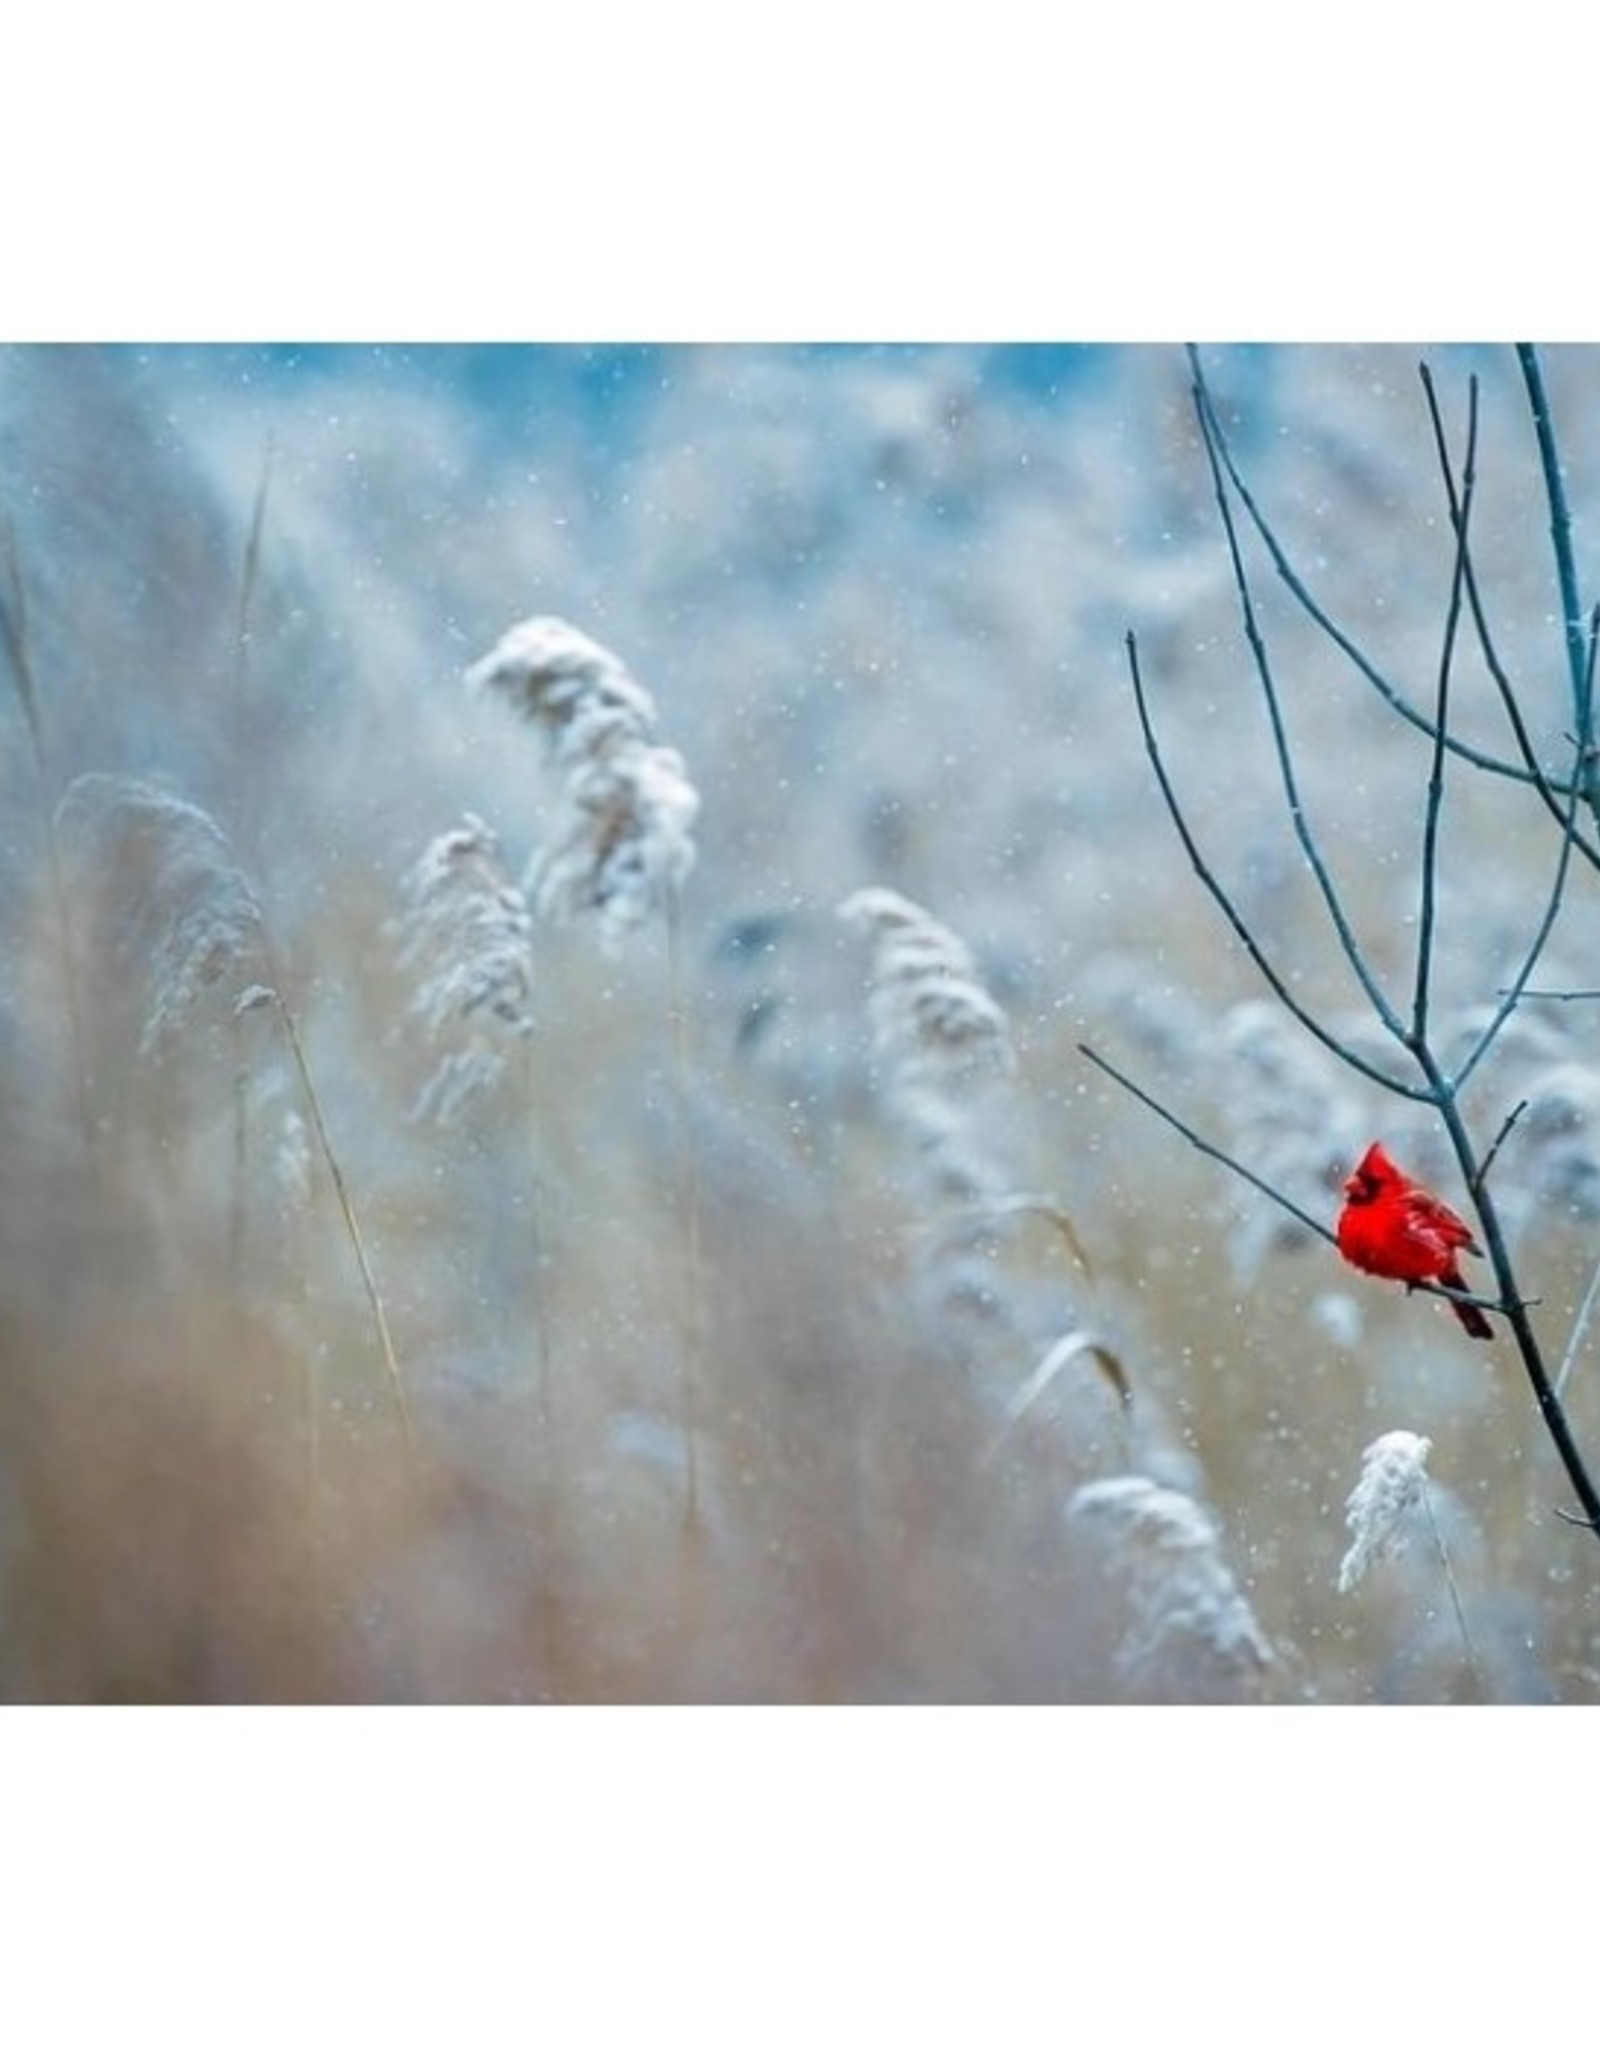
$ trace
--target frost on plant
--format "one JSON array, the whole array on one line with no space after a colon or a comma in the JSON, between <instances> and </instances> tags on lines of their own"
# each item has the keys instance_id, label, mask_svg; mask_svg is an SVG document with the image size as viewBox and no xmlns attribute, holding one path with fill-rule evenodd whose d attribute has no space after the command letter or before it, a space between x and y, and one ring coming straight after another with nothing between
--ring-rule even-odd
<instances>
[{"instance_id":1,"label":"frost on plant","mask_svg":"<svg viewBox=\"0 0 1600 2048\"><path fill-rule=\"evenodd\" d=\"M1404 1550L1419 1511L1426 1508L1426 1461L1432 1447L1431 1439L1401 1430L1387 1433L1370 1444L1363 1454L1361 1475L1347 1505L1347 1522L1353 1540L1341 1564L1338 1584L1340 1592L1351 1592L1375 1562Z\"/></svg>"},{"instance_id":2,"label":"frost on plant","mask_svg":"<svg viewBox=\"0 0 1600 2048\"><path fill-rule=\"evenodd\" d=\"M693 830L701 803L679 752L658 743L655 702L614 654L560 618L538 617L513 626L489 653L467 671L468 686L498 695L543 735L551 761L567 775L547 841L531 860L524 883L538 913L560 922L594 914L606 945L667 910L695 863Z\"/></svg>"},{"instance_id":3,"label":"frost on plant","mask_svg":"<svg viewBox=\"0 0 1600 2048\"><path fill-rule=\"evenodd\" d=\"M397 924L400 966L416 979L409 1009L440 1048L440 1060L413 1113L447 1123L501 1078L509 1046L532 1030L531 918L524 897L505 874L494 832L470 812L459 826L434 838L401 882L403 909Z\"/></svg>"},{"instance_id":4,"label":"frost on plant","mask_svg":"<svg viewBox=\"0 0 1600 2048\"><path fill-rule=\"evenodd\" d=\"M1194 1687L1206 1678L1236 1681L1261 1672L1273 1661L1271 1649L1221 1553L1216 1522L1191 1496L1131 1473L1090 1483L1076 1490L1068 1505L1068 1519L1102 1531L1115 1565L1127 1583L1133 1620L1118 1656L1119 1667L1130 1679Z\"/></svg>"},{"instance_id":5,"label":"frost on plant","mask_svg":"<svg viewBox=\"0 0 1600 2048\"><path fill-rule=\"evenodd\" d=\"M206 812L165 790L137 779L95 773L78 777L64 795L57 815L63 843L78 868L80 884L95 909L83 925L93 965L136 993L141 1017L141 1053L160 1053L184 1027L209 989L224 997L269 976L260 908L220 829Z\"/></svg>"}]
</instances>

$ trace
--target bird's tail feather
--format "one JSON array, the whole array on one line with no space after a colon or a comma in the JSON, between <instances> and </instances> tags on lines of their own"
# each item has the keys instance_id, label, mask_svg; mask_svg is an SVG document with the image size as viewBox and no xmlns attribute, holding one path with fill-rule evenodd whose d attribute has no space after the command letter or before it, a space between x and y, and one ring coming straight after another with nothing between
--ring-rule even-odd
<instances>
[{"instance_id":1,"label":"bird's tail feather","mask_svg":"<svg viewBox=\"0 0 1600 2048\"><path fill-rule=\"evenodd\" d=\"M1471 1337L1484 1340L1492 1339L1492 1327L1486 1315L1474 1304L1452 1301L1450 1305L1453 1312ZM1458 1264L1452 1262L1451 1268L1441 1276L1445 1285L1466 1291L1466 1283Z\"/></svg>"}]
</instances>

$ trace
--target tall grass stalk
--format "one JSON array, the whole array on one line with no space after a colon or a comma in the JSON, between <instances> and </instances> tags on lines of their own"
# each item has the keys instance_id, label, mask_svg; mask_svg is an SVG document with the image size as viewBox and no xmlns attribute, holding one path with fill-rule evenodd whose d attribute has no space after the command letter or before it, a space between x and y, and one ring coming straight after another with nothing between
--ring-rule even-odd
<instances>
[{"instance_id":1,"label":"tall grass stalk","mask_svg":"<svg viewBox=\"0 0 1600 2048\"><path fill-rule=\"evenodd\" d=\"M77 1114L86 1154L93 1149L94 1133L75 942L56 820L55 793L34 672L25 588L14 528L9 517L0 516L0 547L4 556L6 589L0 603L0 629L27 730L34 769L36 798L42 815L49 886Z\"/></svg>"},{"instance_id":2,"label":"tall grass stalk","mask_svg":"<svg viewBox=\"0 0 1600 2048\"><path fill-rule=\"evenodd\" d=\"M1480 1696L1486 1697L1487 1688L1482 1667L1469 1626L1449 1552L1436 1516L1431 1488L1424 1484L1423 1503L1432 1538L1439 1558L1454 1616L1468 1665Z\"/></svg>"},{"instance_id":3,"label":"tall grass stalk","mask_svg":"<svg viewBox=\"0 0 1600 2048\"><path fill-rule=\"evenodd\" d=\"M541 1134L537 1112L536 1062L531 1024L521 1039L521 1078L527 1119L529 1234L533 1280L531 1306L535 1359L534 1389L538 1438L539 1480L535 1520L537 1551L535 1562L541 1667L549 1697L558 1697L556 1673L561 1668L559 1606L553 1591L557 1550L562 1524L561 1463L556 1435L555 1400L555 1359L547 1295L549 1266L543 1184L537 1161Z\"/></svg>"},{"instance_id":4,"label":"tall grass stalk","mask_svg":"<svg viewBox=\"0 0 1600 2048\"><path fill-rule=\"evenodd\" d=\"M699 1524L699 1389L705 1340L705 1296L702 1210L698 1154L692 1123L690 1091L691 1056L688 996L684 970L679 891L675 883L669 891L666 915L669 992L680 1172L680 1200L685 1260L683 1326L680 1348L680 1409L685 1461L685 1525L692 1530Z\"/></svg>"},{"instance_id":5,"label":"tall grass stalk","mask_svg":"<svg viewBox=\"0 0 1600 2048\"><path fill-rule=\"evenodd\" d=\"M235 1299L242 1302L244 1297L245 1257L249 1195L249 1133L248 1070L241 1050L236 1044L231 1093L232 1136L231 1156L232 1170L228 1216L228 1271Z\"/></svg>"},{"instance_id":6,"label":"tall grass stalk","mask_svg":"<svg viewBox=\"0 0 1600 2048\"><path fill-rule=\"evenodd\" d=\"M270 433L267 439L242 562L234 627L234 664L236 684L241 691L248 678L251 616L259 575L274 448ZM249 1183L249 1135L247 1105L247 1073L241 1057L236 1067L233 1106L233 1163L234 1181L230 1217L230 1268L237 1287L242 1271L243 1240Z\"/></svg>"},{"instance_id":7,"label":"tall grass stalk","mask_svg":"<svg viewBox=\"0 0 1600 2048\"><path fill-rule=\"evenodd\" d=\"M332 1143L319 1095L291 1009L275 987L253 993L270 1001L283 1028L303 1090L318 1143L331 1180L366 1293L385 1366L401 1420L412 1477L420 1482L421 1465L410 1403L391 1333L388 1318L339 1159Z\"/></svg>"},{"instance_id":8,"label":"tall grass stalk","mask_svg":"<svg viewBox=\"0 0 1600 2048\"><path fill-rule=\"evenodd\" d=\"M690 1117L688 1000L682 962L681 889L697 858L693 833L701 802L678 751L659 743L656 702L615 653L557 616L538 616L516 623L467 673L468 688L497 696L541 736L548 761L564 775L542 844L528 864L523 886L537 916L560 922L592 918L608 951L658 917L665 923L685 1254L683 1330L680 1346L680 1408L685 1450L685 1529L699 1525L698 1381L704 1340L704 1290L699 1177Z\"/></svg>"},{"instance_id":9,"label":"tall grass stalk","mask_svg":"<svg viewBox=\"0 0 1600 2048\"><path fill-rule=\"evenodd\" d=\"M275 449L273 437L269 434L266 441L242 565L234 634L236 675L241 684L248 675L252 609L259 577L265 524Z\"/></svg>"}]
</instances>

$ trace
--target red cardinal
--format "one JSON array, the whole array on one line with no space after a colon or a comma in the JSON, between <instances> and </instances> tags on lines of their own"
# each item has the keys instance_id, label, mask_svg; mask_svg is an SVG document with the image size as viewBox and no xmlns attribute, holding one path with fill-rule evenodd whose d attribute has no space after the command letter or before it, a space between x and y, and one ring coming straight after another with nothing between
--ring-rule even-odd
<instances>
[{"instance_id":1,"label":"red cardinal","mask_svg":"<svg viewBox=\"0 0 1600 2048\"><path fill-rule=\"evenodd\" d=\"M1408 1283L1432 1282L1468 1292L1457 1258L1458 1251L1482 1255L1470 1229L1454 1211L1397 1167L1380 1143L1374 1142L1344 1185L1345 1205L1337 1220L1336 1239L1345 1261L1367 1273ZM1475 1305L1452 1302L1451 1309L1471 1336L1485 1340L1493 1336L1490 1322Z\"/></svg>"}]
</instances>

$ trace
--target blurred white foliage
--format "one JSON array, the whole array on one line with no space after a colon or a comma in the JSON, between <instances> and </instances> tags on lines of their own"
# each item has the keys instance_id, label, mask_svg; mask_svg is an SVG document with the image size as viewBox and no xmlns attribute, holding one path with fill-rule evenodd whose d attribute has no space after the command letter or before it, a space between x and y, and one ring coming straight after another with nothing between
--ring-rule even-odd
<instances>
[{"instance_id":1,"label":"blurred white foliage","mask_svg":"<svg viewBox=\"0 0 1600 2048\"><path fill-rule=\"evenodd\" d=\"M292 1107L284 1110L278 1131L278 1138L273 1157L273 1182L282 1209L289 1214L300 1214L309 1207L312 1193L312 1151L309 1131L303 1117Z\"/></svg>"},{"instance_id":2,"label":"blurred white foliage","mask_svg":"<svg viewBox=\"0 0 1600 2048\"><path fill-rule=\"evenodd\" d=\"M874 887L855 892L839 906L839 916L872 941L870 1008L876 1045L896 1088L928 1083L942 1089L974 1072L1011 1070L1015 1057L1005 1013L983 985L971 953L959 938L922 908L888 888Z\"/></svg>"},{"instance_id":3,"label":"blurred white foliage","mask_svg":"<svg viewBox=\"0 0 1600 2048\"><path fill-rule=\"evenodd\" d=\"M519 622L466 674L469 687L499 695L543 734L551 762L567 771L561 799L546 843L530 861L524 884L539 914L563 921L594 912L606 945L667 910L696 861L693 831L701 803L678 751L658 744L656 704L616 655L562 619L542 615Z\"/></svg>"},{"instance_id":4,"label":"blurred white foliage","mask_svg":"<svg viewBox=\"0 0 1600 2048\"><path fill-rule=\"evenodd\" d=\"M78 864L77 884L93 905L90 971L108 969L138 992L142 1016L140 1051L162 1053L190 1020L206 990L234 996L267 973L265 935L258 901L214 819L196 806L156 785L129 777L90 773L71 783L58 808L58 823L69 858Z\"/></svg>"},{"instance_id":5,"label":"blurred white foliage","mask_svg":"<svg viewBox=\"0 0 1600 2048\"><path fill-rule=\"evenodd\" d=\"M403 911L396 923L400 967L418 978L408 1009L444 1050L412 1114L449 1124L472 1100L498 1083L510 1045L533 1029L532 921L525 900L503 869L496 835L470 812L459 826L434 838L401 882Z\"/></svg>"},{"instance_id":6,"label":"blurred white foliage","mask_svg":"<svg viewBox=\"0 0 1600 2048\"><path fill-rule=\"evenodd\" d=\"M1592 1222L1600 1218L1600 1070L1572 1061L1560 1061L1532 1075L1527 1082L1529 1106L1507 1145L1515 1146L1516 1184L1524 1193L1552 1206L1570 1221Z\"/></svg>"},{"instance_id":7,"label":"blurred white foliage","mask_svg":"<svg viewBox=\"0 0 1600 2048\"><path fill-rule=\"evenodd\" d=\"M1352 1295L1344 1291L1331 1289L1320 1292L1311 1303L1310 1314L1313 1324L1339 1349L1353 1351L1361 1343L1365 1330L1365 1317L1361 1306Z\"/></svg>"},{"instance_id":8,"label":"blurred white foliage","mask_svg":"<svg viewBox=\"0 0 1600 2048\"><path fill-rule=\"evenodd\" d=\"M1008 1018L984 984L967 945L926 910L889 888L873 887L856 891L838 906L838 917L871 942L868 1006L888 1114L917 1168L932 1227L922 1232L920 1270L941 1327L954 1318L1012 1326L1022 1321L1022 1296L1001 1276L1001 1239L1012 1218L1051 1204L1020 1195L993 1145L991 1120L978 1114L983 1083L1012 1074L1016 1059Z\"/></svg>"},{"instance_id":9,"label":"blurred white foliage","mask_svg":"<svg viewBox=\"0 0 1600 2048\"><path fill-rule=\"evenodd\" d=\"M1131 1678L1188 1684L1205 1674L1237 1681L1260 1672L1273 1662L1273 1653L1248 1602L1221 1556L1219 1530L1212 1516L1189 1495L1161 1485L1141 1473L1096 1480L1077 1489L1067 1505L1068 1520L1099 1530L1107 1541L1111 1558L1127 1585L1134 1621L1119 1651L1118 1666Z\"/></svg>"}]
</instances>

